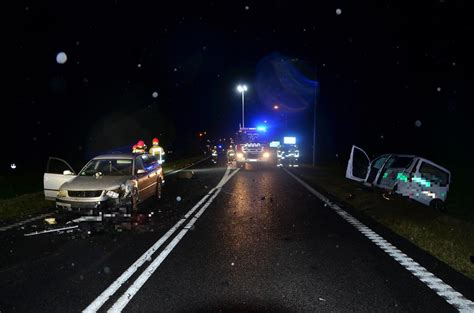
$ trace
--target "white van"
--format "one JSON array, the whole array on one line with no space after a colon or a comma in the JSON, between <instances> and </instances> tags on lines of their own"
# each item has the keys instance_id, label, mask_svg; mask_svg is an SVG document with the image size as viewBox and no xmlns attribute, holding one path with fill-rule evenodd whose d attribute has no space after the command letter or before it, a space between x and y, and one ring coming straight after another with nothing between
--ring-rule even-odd
<instances>
[{"instance_id":1,"label":"white van","mask_svg":"<svg viewBox=\"0 0 474 313\"><path fill-rule=\"evenodd\" d=\"M346 171L346 178L364 183L364 184L390 190L429 206L442 210L444 209L451 177L451 173L446 169L426 159L414 155L392 154L385 154L371 160L365 151L356 146L352 146L351 152Z\"/></svg>"}]
</instances>

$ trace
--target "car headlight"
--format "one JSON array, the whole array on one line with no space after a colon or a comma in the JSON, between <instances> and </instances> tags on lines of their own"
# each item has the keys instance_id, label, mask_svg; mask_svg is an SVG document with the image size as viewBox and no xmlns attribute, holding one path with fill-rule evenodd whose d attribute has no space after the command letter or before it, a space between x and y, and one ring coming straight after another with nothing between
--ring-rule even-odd
<instances>
[{"instance_id":1,"label":"car headlight","mask_svg":"<svg viewBox=\"0 0 474 313\"><path fill-rule=\"evenodd\" d=\"M67 197L68 195L68 194L67 190L63 189L60 189L57 195L57 197Z\"/></svg>"},{"instance_id":2,"label":"car headlight","mask_svg":"<svg viewBox=\"0 0 474 313\"><path fill-rule=\"evenodd\" d=\"M244 158L244 157L243 153L237 153L236 157L237 155L237 158Z\"/></svg>"},{"instance_id":3,"label":"car headlight","mask_svg":"<svg viewBox=\"0 0 474 313\"><path fill-rule=\"evenodd\" d=\"M269 158L270 157L270 153L268 152L264 152L263 154L263 158Z\"/></svg>"},{"instance_id":4,"label":"car headlight","mask_svg":"<svg viewBox=\"0 0 474 313\"><path fill-rule=\"evenodd\" d=\"M117 190L112 190L106 191L106 195L111 198L113 199L117 199L118 198L120 194L119 193L119 189Z\"/></svg>"}]
</instances>

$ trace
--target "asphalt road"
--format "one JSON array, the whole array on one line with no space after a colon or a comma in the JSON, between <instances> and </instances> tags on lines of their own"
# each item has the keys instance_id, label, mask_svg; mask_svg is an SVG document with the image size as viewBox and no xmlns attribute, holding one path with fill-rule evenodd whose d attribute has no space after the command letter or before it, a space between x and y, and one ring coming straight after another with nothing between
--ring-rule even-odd
<instances>
[{"instance_id":1,"label":"asphalt road","mask_svg":"<svg viewBox=\"0 0 474 313\"><path fill-rule=\"evenodd\" d=\"M455 308L432 290L338 215L281 168L236 170L226 168L224 164L213 165L207 161L185 171L194 171L193 179L182 172L167 177L162 199L158 205L149 204L154 217L135 230L113 231L85 236L79 232L46 234L28 237L23 234L46 228L42 222L32 223L0 234L0 312L79 312L87 308L104 312L122 309L126 312L414 312L455 312ZM446 267L431 269L432 258L375 224L377 232L401 249L472 301L474 283ZM69 216L58 215L59 224L66 222ZM155 245L157 251L149 251Z\"/></svg>"}]
</instances>

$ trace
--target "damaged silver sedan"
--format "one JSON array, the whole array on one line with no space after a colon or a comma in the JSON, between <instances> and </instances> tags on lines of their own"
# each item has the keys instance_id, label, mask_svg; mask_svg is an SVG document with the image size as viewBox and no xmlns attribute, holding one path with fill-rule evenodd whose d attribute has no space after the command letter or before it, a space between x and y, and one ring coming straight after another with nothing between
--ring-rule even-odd
<instances>
[{"instance_id":1,"label":"damaged silver sedan","mask_svg":"<svg viewBox=\"0 0 474 313\"><path fill-rule=\"evenodd\" d=\"M89 161L77 175L67 162L58 158L49 158L47 170L44 176L44 191L46 200L55 200L57 208L88 215L116 214L121 215L127 215L137 211L141 203L150 198L160 199L162 185L164 181L163 171L158 161L154 156L147 154L111 154L98 156Z\"/></svg>"}]
</instances>

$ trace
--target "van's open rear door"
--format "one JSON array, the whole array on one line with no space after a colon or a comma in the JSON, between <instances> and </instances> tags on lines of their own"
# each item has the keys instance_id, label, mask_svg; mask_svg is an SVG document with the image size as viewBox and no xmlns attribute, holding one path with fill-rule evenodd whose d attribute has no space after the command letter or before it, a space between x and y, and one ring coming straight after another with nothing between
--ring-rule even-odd
<instances>
[{"instance_id":1,"label":"van's open rear door","mask_svg":"<svg viewBox=\"0 0 474 313\"><path fill-rule=\"evenodd\" d=\"M346 178L361 182L366 181L369 173L370 163L370 159L366 153L360 148L356 146L352 146L352 148L350 156L346 170Z\"/></svg>"},{"instance_id":2,"label":"van's open rear door","mask_svg":"<svg viewBox=\"0 0 474 313\"><path fill-rule=\"evenodd\" d=\"M67 162L63 160L58 158L50 157L48 160L47 168L43 179L45 200L55 200L58 192L62 184L71 180L76 177L72 168ZM67 175L63 174L65 170L69 171L71 174Z\"/></svg>"}]
</instances>

